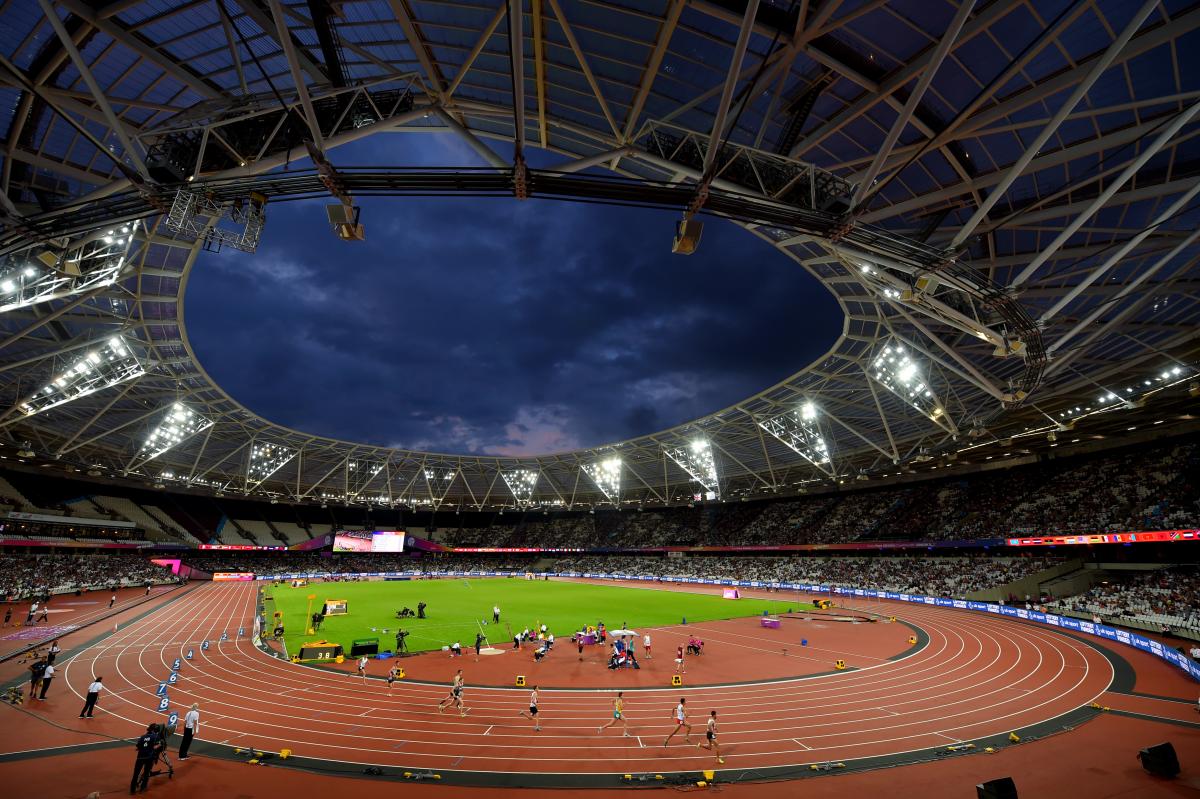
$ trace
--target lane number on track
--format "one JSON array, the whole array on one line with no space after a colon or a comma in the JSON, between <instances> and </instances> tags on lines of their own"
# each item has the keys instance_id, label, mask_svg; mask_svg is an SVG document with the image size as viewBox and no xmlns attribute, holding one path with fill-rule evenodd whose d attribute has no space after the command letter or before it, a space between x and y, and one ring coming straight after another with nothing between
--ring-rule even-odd
<instances>
[{"instance_id":1,"label":"lane number on track","mask_svg":"<svg viewBox=\"0 0 1200 799\"><path fill-rule=\"evenodd\" d=\"M174 672L169 675L167 682L172 685L177 683L178 677L178 673Z\"/></svg>"},{"instance_id":2,"label":"lane number on track","mask_svg":"<svg viewBox=\"0 0 1200 799\"><path fill-rule=\"evenodd\" d=\"M210 645L208 640L207 642L207 640L203 642L202 643L201 647L202 651L207 651Z\"/></svg>"},{"instance_id":3,"label":"lane number on track","mask_svg":"<svg viewBox=\"0 0 1200 799\"><path fill-rule=\"evenodd\" d=\"M181 665L181 662L179 658L174 658L172 665L172 671L176 671L180 669Z\"/></svg>"},{"instance_id":4,"label":"lane number on track","mask_svg":"<svg viewBox=\"0 0 1200 799\"><path fill-rule=\"evenodd\" d=\"M194 656L194 650L190 648L189 647L186 654L185 659L190 660L192 660Z\"/></svg>"},{"instance_id":5,"label":"lane number on track","mask_svg":"<svg viewBox=\"0 0 1200 799\"><path fill-rule=\"evenodd\" d=\"M223 632L219 640L223 642L228 640L228 634L227 632Z\"/></svg>"},{"instance_id":6,"label":"lane number on track","mask_svg":"<svg viewBox=\"0 0 1200 799\"><path fill-rule=\"evenodd\" d=\"M165 697L167 693L167 682L160 682L156 691L156 696Z\"/></svg>"},{"instance_id":7,"label":"lane number on track","mask_svg":"<svg viewBox=\"0 0 1200 799\"><path fill-rule=\"evenodd\" d=\"M159 700L158 710L164 712L168 710L169 706L169 698L165 695Z\"/></svg>"}]
</instances>

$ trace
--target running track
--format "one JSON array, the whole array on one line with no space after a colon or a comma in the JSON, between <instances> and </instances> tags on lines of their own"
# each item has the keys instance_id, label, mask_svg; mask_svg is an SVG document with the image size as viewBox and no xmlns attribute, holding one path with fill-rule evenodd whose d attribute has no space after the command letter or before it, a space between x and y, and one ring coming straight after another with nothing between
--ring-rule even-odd
<instances>
[{"instance_id":1,"label":"running track","mask_svg":"<svg viewBox=\"0 0 1200 799\"><path fill-rule=\"evenodd\" d=\"M67 687L81 699L93 674L103 674L106 686L94 724L106 733L131 737L157 718L155 688L169 674L172 661L193 649L170 693L172 710L182 713L193 700L202 704L204 741L273 751L291 747L297 756L377 766L519 773L615 773L694 770L713 767L714 757L676 739L662 747L678 696L687 696L694 740L701 740L708 710L717 709L726 768L753 769L906 753L1004 733L1058 717L1093 701L1108 688L1114 672L1102 653L1070 637L1006 619L951 609L916 606L903 608L901 618L925 630L930 644L908 657L847 672L750 685L633 690L625 694L631 737L622 737L619 724L599 736L595 729L610 718L611 691L541 690L542 733L517 713L527 708L528 690L468 687L464 698L470 715L438 714L435 704L447 694L444 686L400 682L390 694L385 683L294 665L261 653L237 628L251 628L256 599L256 585L211 584L194 591L71 658L63 669ZM214 641L208 651L199 649L204 639ZM231 640L216 642L226 630ZM861 610L880 607L860 602Z\"/></svg>"}]
</instances>

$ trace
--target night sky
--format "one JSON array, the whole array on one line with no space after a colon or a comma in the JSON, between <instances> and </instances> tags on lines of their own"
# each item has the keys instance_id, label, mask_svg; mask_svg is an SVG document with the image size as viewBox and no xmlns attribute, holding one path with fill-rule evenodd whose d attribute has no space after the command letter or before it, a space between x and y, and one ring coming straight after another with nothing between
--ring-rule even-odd
<instances>
[{"instance_id":1,"label":"night sky","mask_svg":"<svg viewBox=\"0 0 1200 799\"><path fill-rule=\"evenodd\" d=\"M231 396L271 421L308 432L372 444L457 453L539 454L595 445L648 433L718 410L786 377L826 350L840 330L840 312L829 293L793 262L750 233L721 220L706 220L701 248L691 257L670 254L670 241L677 213L538 200L365 198L362 202L367 241L342 244L326 225L323 200L272 204L258 253L204 253L194 267L185 303L190 340L203 366ZM479 165L477 156L447 135L384 134L330 152L335 164ZM532 152L530 165L543 166L562 157Z\"/></svg>"}]
</instances>

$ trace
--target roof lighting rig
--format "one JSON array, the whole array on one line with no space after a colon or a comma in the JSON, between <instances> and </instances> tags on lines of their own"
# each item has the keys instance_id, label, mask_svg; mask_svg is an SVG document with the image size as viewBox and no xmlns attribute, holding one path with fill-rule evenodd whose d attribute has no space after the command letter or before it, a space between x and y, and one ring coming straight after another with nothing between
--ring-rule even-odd
<instances>
[{"instance_id":1,"label":"roof lighting rig","mask_svg":"<svg viewBox=\"0 0 1200 799\"><path fill-rule=\"evenodd\" d=\"M295 456L295 451L277 444L268 443L252 442L247 466L247 479L246 488L247 492L267 479L281 468Z\"/></svg>"},{"instance_id":2,"label":"roof lighting rig","mask_svg":"<svg viewBox=\"0 0 1200 799\"><path fill-rule=\"evenodd\" d=\"M64 248L58 248L52 244L24 249L0 258L0 313L72 296L97 288L114 284L125 271L135 236L141 223L135 222L99 230Z\"/></svg>"},{"instance_id":3,"label":"roof lighting rig","mask_svg":"<svg viewBox=\"0 0 1200 799\"><path fill-rule=\"evenodd\" d=\"M622 460L618 457L614 456L600 461L583 464L582 468L609 501L615 504L620 502Z\"/></svg>"},{"instance_id":4,"label":"roof lighting rig","mask_svg":"<svg viewBox=\"0 0 1200 799\"><path fill-rule=\"evenodd\" d=\"M45 385L19 403L17 407L22 415L29 417L130 380L137 379L146 373L146 367L133 349L133 342L120 335L115 335L68 361L59 357L55 359L55 367Z\"/></svg>"},{"instance_id":5,"label":"roof lighting rig","mask_svg":"<svg viewBox=\"0 0 1200 799\"><path fill-rule=\"evenodd\" d=\"M361 460L355 459L347 461L345 469L346 493L349 498L359 498L366 493L373 480L386 468L386 462L377 460Z\"/></svg>"},{"instance_id":6,"label":"roof lighting rig","mask_svg":"<svg viewBox=\"0 0 1200 799\"><path fill-rule=\"evenodd\" d=\"M265 220L266 195L251 191L247 197L223 200L208 192L191 190L185 187L178 190L163 224L165 228L202 240L205 250L218 252L226 245L243 252L253 253L257 248Z\"/></svg>"},{"instance_id":7,"label":"roof lighting rig","mask_svg":"<svg viewBox=\"0 0 1200 799\"><path fill-rule=\"evenodd\" d=\"M805 401L800 406L778 416L759 421L759 426L809 462L822 472L832 478L837 476L837 472L833 465L828 445L820 428L820 415L818 406L813 401Z\"/></svg>"},{"instance_id":8,"label":"roof lighting rig","mask_svg":"<svg viewBox=\"0 0 1200 799\"><path fill-rule=\"evenodd\" d=\"M539 472L531 469L517 469L513 470L505 470L501 472L502 477L516 500L518 506L525 507L533 504L532 498L539 478Z\"/></svg>"},{"instance_id":9,"label":"roof lighting rig","mask_svg":"<svg viewBox=\"0 0 1200 799\"><path fill-rule=\"evenodd\" d=\"M706 438L699 438L688 444L664 449L664 453L685 471L716 499L720 497L719 477L711 443Z\"/></svg>"},{"instance_id":10,"label":"roof lighting rig","mask_svg":"<svg viewBox=\"0 0 1200 799\"><path fill-rule=\"evenodd\" d=\"M211 427L214 422L180 402L174 402L166 410L158 424L150 431L138 453L138 458L143 462L154 459L181 444L192 436Z\"/></svg>"},{"instance_id":11,"label":"roof lighting rig","mask_svg":"<svg viewBox=\"0 0 1200 799\"><path fill-rule=\"evenodd\" d=\"M946 419L945 411L932 389L926 371L927 367L917 361L904 345L893 340L882 348L871 362L868 371L870 378L930 419L944 426Z\"/></svg>"}]
</instances>

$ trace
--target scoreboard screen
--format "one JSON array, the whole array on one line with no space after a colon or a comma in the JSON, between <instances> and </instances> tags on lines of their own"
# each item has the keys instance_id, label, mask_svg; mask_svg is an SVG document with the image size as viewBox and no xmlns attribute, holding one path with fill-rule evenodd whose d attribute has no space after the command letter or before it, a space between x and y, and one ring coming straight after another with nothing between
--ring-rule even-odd
<instances>
[{"instance_id":1,"label":"scoreboard screen","mask_svg":"<svg viewBox=\"0 0 1200 799\"><path fill-rule=\"evenodd\" d=\"M342 531L335 534L333 545L333 552L378 553L399 553L404 551L406 531Z\"/></svg>"}]
</instances>

